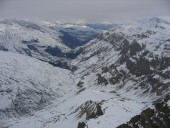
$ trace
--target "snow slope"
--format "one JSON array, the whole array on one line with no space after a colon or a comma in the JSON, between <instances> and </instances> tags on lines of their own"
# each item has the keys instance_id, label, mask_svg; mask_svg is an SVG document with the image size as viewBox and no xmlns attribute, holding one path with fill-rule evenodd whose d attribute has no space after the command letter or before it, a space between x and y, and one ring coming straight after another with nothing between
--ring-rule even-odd
<instances>
[{"instance_id":1,"label":"snow slope","mask_svg":"<svg viewBox=\"0 0 170 128\"><path fill-rule=\"evenodd\" d=\"M132 24L125 25L121 25L111 31L106 32L102 34L97 38L89 42L89 43L82 47L83 51L76 59L72 61L73 65L78 65L78 69L74 72L77 74L77 80L84 82L84 86L104 85L108 85L117 90L124 88L126 90L136 90L136 93L139 94L144 92L145 96L150 95L154 92L153 97L158 94L158 95L162 95L166 89L169 90L169 68L170 64L169 53L169 45L170 22L160 18L150 18ZM156 92L159 90L161 92Z\"/></svg>"},{"instance_id":2,"label":"snow slope","mask_svg":"<svg viewBox=\"0 0 170 128\"><path fill-rule=\"evenodd\" d=\"M87 125L91 126L104 127L106 126L111 127L112 125L117 126L125 122L129 119L135 115L140 113L143 108L149 104L142 103L142 101L150 101L147 99L141 99L141 102L139 102L134 98L130 99L126 99L125 97L113 92L104 92L94 88L80 89L75 84L75 79L73 74L69 71L61 68L53 67L47 63L37 60L33 58L18 54L14 53L1 51L0 54L0 63L1 67L0 74L1 81L0 92L1 103L0 106L0 124L1 128L7 127L14 128L30 127L39 128L47 128L62 127L66 128L73 127L77 127L78 123L82 121L87 121ZM111 119L116 120L111 123ZM116 115L119 114L119 119ZM123 114L126 113L126 116ZM105 90L109 90L109 88Z\"/></svg>"},{"instance_id":3,"label":"snow slope","mask_svg":"<svg viewBox=\"0 0 170 128\"><path fill-rule=\"evenodd\" d=\"M1 103L1 115L0 126L3 128L7 127L12 128L28 128L32 127L37 128L76 128L80 122L84 122L90 128L96 127L97 128L115 128L127 122L140 113L152 107L170 93L170 70L169 45L170 21L162 18L150 18L131 24L118 26L111 31L105 32L85 45L75 49L74 51L77 55L71 61L66 55L65 59L70 61L72 65L78 67L72 72L57 67L53 67L47 63L22 55L5 52L0 53L0 63L2 67L0 75L2 84L0 93L4 103ZM160 113L158 110L153 117L159 118L156 113ZM53 51L53 47L48 49ZM169 104L169 99L166 104ZM6 47L3 48L4 52Z\"/></svg>"},{"instance_id":4,"label":"snow slope","mask_svg":"<svg viewBox=\"0 0 170 128\"><path fill-rule=\"evenodd\" d=\"M73 84L74 86L74 76L67 70L59 68L55 68L47 63L22 55L8 52L2 52L1 50L0 55L0 66L1 64L0 73L0 78L1 82L0 91L0 100L1 98L0 107L0 119L12 117L19 117L26 114L27 115L33 114L33 111L42 109L44 106L49 105L52 100L59 102L62 98L66 98L75 90Z\"/></svg>"},{"instance_id":5,"label":"snow slope","mask_svg":"<svg viewBox=\"0 0 170 128\"><path fill-rule=\"evenodd\" d=\"M0 23L0 50L13 52L14 53L18 53L33 57L37 59L52 63L55 65L62 67L68 68L69 64L68 59L65 59L65 54L71 50L70 48L66 46L60 38L61 34L62 33L53 30L46 26L23 20L1 20Z\"/></svg>"},{"instance_id":6,"label":"snow slope","mask_svg":"<svg viewBox=\"0 0 170 128\"><path fill-rule=\"evenodd\" d=\"M23 41L26 41L37 40L37 42L32 42L34 43L38 43L36 44L40 47L50 46L52 47L56 46L60 48L62 50L69 50L69 48L64 45L58 36L61 34L59 32L53 31L47 27L38 25L28 21L16 20L1 20L0 23L0 29L1 33L0 35L1 39L1 43L5 43L4 46L7 49L14 52L17 50L19 51L21 49L20 46L21 45L24 47L22 48L26 48Z\"/></svg>"},{"instance_id":7,"label":"snow slope","mask_svg":"<svg viewBox=\"0 0 170 128\"><path fill-rule=\"evenodd\" d=\"M78 123L83 121L88 123L86 124L90 127L96 127L103 128L107 126L108 127L115 127L123 123L128 121L131 118L137 114L139 114L147 105L148 104L138 102L138 101L122 98L120 96L116 96L112 94L102 93L104 92L99 92L95 90L87 89L78 95L74 95L60 103L53 102L53 104L46 107L44 109L34 113L34 115L26 117L21 117L17 119L15 118L11 118L6 120L2 119L2 126L6 127L7 126L11 127L12 128L22 128L23 126L26 128L33 127L42 128L40 127L46 128L50 128L61 127L68 128L73 127L71 128L77 127ZM104 110L104 115L94 118L90 118L88 121L87 117L88 113L92 113L97 111L95 104L100 103L102 107L102 110Z\"/></svg>"}]
</instances>

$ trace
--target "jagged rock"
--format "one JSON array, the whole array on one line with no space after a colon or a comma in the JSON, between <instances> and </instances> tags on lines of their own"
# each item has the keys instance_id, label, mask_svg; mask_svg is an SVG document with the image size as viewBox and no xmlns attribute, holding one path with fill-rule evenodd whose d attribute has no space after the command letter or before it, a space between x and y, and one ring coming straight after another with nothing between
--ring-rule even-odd
<instances>
[{"instance_id":1,"label":"jagged rock","mask_svg":"<svg viewBox=\"0 0 170 128\"><path fill-rule=\"evenodd\" d=\"M141 114L134 117L126 124L123 124L117 127L118 128L137 128L141 127L148 128L168 128L170 125L170 106L167 105L167 103L170 99L169 100L169 95L166 95L168 96L164 96L166 97L160 101L156 101L154 104L154 108L153 109L149 108L148 108L144 110L143 110Z\"/></svg>"},{"instance_id":2,"label":"jagged rock","mask_svg":"<svg viewBox=\"0 0 170 128\"><path fill-rule=\"evenodd\" d=\"M130 47L130 56L136 55L136 53L142 50L142 48L139 43L138 44L136 40L135 39L129 47Z\"/></svg>"},{"instance_id":3,"label":"jagged rock","mask_svg":"<svg viewBox=\"0 0 170 128\"><path fill-rule=\"evenodd\" d=\"M79 87L83 87L84 82L80 82L82 81L78 82L77 86Z\"/></svg>"},{"instance_id":4,"label":"jagged rock","mask_svg":"<svg viewBox=\"0 0 170 128\"><path fill-rule=\"evenodd\" d=\"M8 51L8 49L4 48L6 47L0 46L0 50L4 51Z\"/></svg>"},{"instance_id":5,"label":"jagged rock","mask_svg":"<svg viewBox=\"0 0 170 128\"><path fill-rule=\"evenodd\" d=\"M103 77L99 74L97 74L98 78L97 81L98 79L98 83L99 85L102 84L107 85L108 83L107 79Z\"/></svg>"},{"instance_id":6,"label":"jagged rock","mask_svg":"<svg viewBox=\"0 0 170 128\"><path fill-rule=\"evenodd\" d=\"M86 124L84 122L80 122L79 121L78 126L77 128L88 128Z\"/></svg>"},{"instance_id":7,"label":"jagged rock","mask_svg":"<svg viewBox=\"0 0 170 128\"><path fill-rule=\"evenodd\" d=\"M104 114L104 113L101 106L102 103L99 103L91 101L88 101L83 104L78 108L77 108L75 112L78 112L77 117L77 118L81 118L85 113L86 115L86 120L88 120L94 118L94 119Z\"/></svg>"}]
</instances>

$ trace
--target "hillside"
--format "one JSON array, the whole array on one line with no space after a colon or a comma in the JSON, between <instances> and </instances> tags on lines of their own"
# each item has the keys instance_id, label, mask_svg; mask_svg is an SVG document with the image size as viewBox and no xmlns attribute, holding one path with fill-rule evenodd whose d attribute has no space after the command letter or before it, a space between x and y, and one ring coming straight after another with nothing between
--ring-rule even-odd
<instances>
[{"instance_id":1,"label":"hillside","mask_svg":"<svg viewBox=\"0 0 170 128\"><path fill-rule=\"evenodd\" d=\"M23 28L12 21L14 28L18 31L9 31L17 35L25 34L20 38L16 38L17 36L11 38L1 36L0 46L2 51L0 53L0 62L2 67L0 73L2 85L0 87L0 95L3 100L0 105L0 126L12 128L28 128L32 127L37 128L54 128L58 127L69 128L84 128L83 124L91 128L111 128L152 127L168 127L169 109L170 77L170 36L170 20L167 19L154 17L145 19L131 23L132 24L117 25L110 30L102 32L101 34L84 45L71 50L63 41L60 35L64 34L55 29L44 25L40 25L44 32L27 27L25 23ZM4 31L12 27L5 22L5 26L1 23L1 30ZM38 43L30 41L34 36L38 38ZM57 40L56 42L51 41L53 36L56 36ZM23 50L26 46L31 55L27 53ZM36 47L37 50L30 48L29 45ZM81 28L76 28L75 34ZM23 39L28 41L23 44ZM46 36L46 42L42 39ZM74 32L75 29L70 30ZM65 62L67 66L63 65ZM18 49L22 51L20 53ZM62 66L58 64L59 62Z\"/></svg>"}]
</instances>

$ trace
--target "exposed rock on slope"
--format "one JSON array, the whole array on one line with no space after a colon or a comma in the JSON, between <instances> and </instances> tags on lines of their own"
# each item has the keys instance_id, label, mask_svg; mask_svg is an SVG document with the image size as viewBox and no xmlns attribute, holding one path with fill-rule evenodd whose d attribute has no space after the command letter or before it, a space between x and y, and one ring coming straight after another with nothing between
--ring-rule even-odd
<instances>
[{"instance_id":1,"label":"exposed rock on slope","mask_svg":"<svg viewBox=\"0 0 170 128\"><path fill-rule=\"evenodd\" d=\"M30 56L43 61L48 62L53 65L56 66L64 68L71 69L72 67L70 64L69 52L71 52L72 56L75 56L69 47L66 46L60 38L61 34L61 33L51 29L47 26L36 24L28 21L20 20L1 20L0 23L0 49L4 51L8 51L16 53L24 54L25 55Z\"/></svg>"},{"instance_id":2,"label":"exposed rock on slope","mask_svg":"<svg viewBox=\"0 0 170 128\"><path fill-rule=\"evenodd\" d=\"M1 64L0 73L0 100L1 98L0 107L0 119L12 117L18 117L22 116L26 114L30 115L34 113L35 110L40 110L44 108L44 106L51 104L53 100L59 101L64 97L66 93L70 93L70 90L74 92L73 87L74 89L74 76L67 70L59 68L55 68L48 64L35 59L18 54L10 53L1 51L0 54L0 66ZM63 79L63 75L64 77L66 79Z\"/></svg>"},{"instance_id":3,"label":"exposed rock on slope","mask_svg":"<svg viewBox=\"0 0 170 128\"><path fill-rule=\"evenodd\" d=\"M2 99L9 102L2 102L0 106L2 119L1 118L0 126L14 128L28 128L32 127L39 128L54 128L58 127L67 128L74 128L80 125L97 128L127 127L165 127L169 125L169 101L170 85L170 67L169 44L170 22L159 18L152 18L131 24L118 26L111 31L105 32L84 46L71 50L66 46L59 47L60 43L54 45L45 43L45 47L30 38L22 43L24 45L19 45L19 50L21 47L22 54L29 55L31 50L32 57L45 61L57 66L67 63L75 67L72 73L70 71L51 66L47 63L16 54L9 57L10 53L6 53L2 52L2 56L0 61L3 68L1 68L2 86L0 86L0 92ZM0 49L4 51L20 53L12 50L17 43L14 45L10 44L7 48L2 42ZM23 51L26 46L30 49ZM42 50L41 54L39 54L38 50ZM53 63L59 60L59 64ZM32 41L34 45L30 46ZM126 122L128 124L120 125ZM9 118L11 117L19 117L17 118ZM36 97L34 100L32 96ZM7 56L5 60L4 56ZM9 85L11 88L7 88Z\"/></svg>"},{"instance_id":4,"label":"exposed rock on slope","mask_svg":"<svg viewBox=\"0 0 170 128\"><path fill-rule=\"evenodd\" d=\"M73 63L78 65L78 69L74 74L81 74L81 81L86 85L94 86L95 85L112 85L113 89L120 90L123 88L128 91L135 90L138 94L145 95L155 95L159 96L165 94L169 88L169 78L170 74L169 73L170 59L168 50L169 48L169 44L170 22L162 19L156 18L150 18L136 23L131 25L121 25L109 32L100 35L97 39L93 40L83 47L84 49L83 51ZM137 38L136 34L141 36ZM142 36L145 32L146 36Z\"/></svg>"},{"instance_id":5,"label":"exposed rock on slope","mask_svg":"<svg viewBox=\"0 0 170 128\"><path fill-rule=\"evenodd\" d=\"M98 103L90 101L86 101L85 103L80 106L80 107L75 110L76 113L78 113L77 116L77 118L81 118L85 113L86 115L86 120L88 120L94 118L98 118L96 117L100 116L104 114L102 108L101 107L101 103Z\"/></svg>"},{"instance_id":6,"label":"exposed rock on slope","mask_svg":"<svg viewBox=\"0 0 170 128\"><path fill-rule=\"evenodd\" d=\"M168 128L170 125L170 95L166 95L168 96L164 96L166 97L160 100L155 102L152 108L148 108L145 110L143 110L141 114L134 117L126 124L123 124L117 127L118 128L142 128L140 127L147 128Z\"/></svg>"}]
</instances>

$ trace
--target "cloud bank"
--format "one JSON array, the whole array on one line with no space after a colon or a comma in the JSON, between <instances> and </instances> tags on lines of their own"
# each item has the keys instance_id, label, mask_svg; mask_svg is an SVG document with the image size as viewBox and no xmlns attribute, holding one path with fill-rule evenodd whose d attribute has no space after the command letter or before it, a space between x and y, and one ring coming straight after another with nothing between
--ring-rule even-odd
<instances>
[{"instance_id":1,"label":"cloud bank","mask_svg":"<svg viewBox=\"0 0 170 128\"><path fill-rule=\"evenodd\" d=\"M56 20L75 21L79 20L80 21L98 22L115 21L125 21L129 19L141 18L144 17L165 16L170 16L170 10L169 6L170 6L169 0L0 0L0 17L3 18L10 18L31 19L35 19Z\"/></svg>"}]
</instances>

